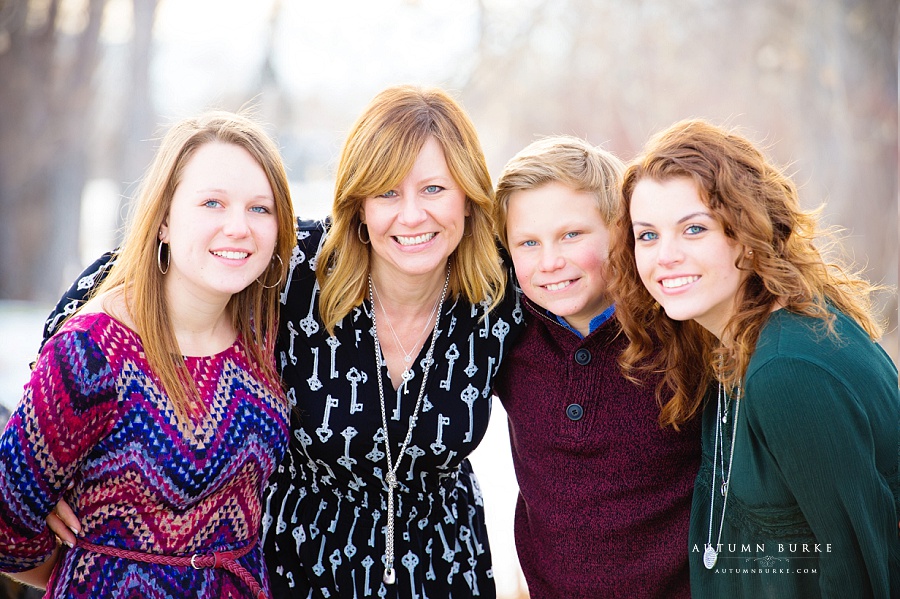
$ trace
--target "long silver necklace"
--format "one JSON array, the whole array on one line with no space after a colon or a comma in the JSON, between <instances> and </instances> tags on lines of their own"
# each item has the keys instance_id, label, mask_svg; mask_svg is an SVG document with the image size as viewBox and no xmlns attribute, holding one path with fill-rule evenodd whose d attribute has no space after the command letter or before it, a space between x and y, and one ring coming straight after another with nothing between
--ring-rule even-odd
<instances>
[{"instance_id":1,"label":"long silver necklace","mask_svg":"<svg viewBox=\"0 0 900 599\"><path fill-rule=\"evenodd\" d=\"M381 301L377 288L372 281L372 288L374 293L374 297L381 309L384 315L394 339L402 353L404 358L405 368L403 375L404 381L409 377L408 373L411 367L411 363L414 353L419 346L426 334L431 320L434 316L441 301L440 297L437 299L429 316L421 332L412 347L412 351L408 352L402 344Z\"/></svg>"},{"instance_id":2,"label":"long silver necklace","mask_svg":"<svg viewBox=\"0 0 900 599\"><path fill-rule=\"evenodd\" d=\"M732 434L729 454L727 475L725 471L724 441L723 424L727 424L728 416L727 398L720 380L718 390L715 439L714 444L714 457L711 487L708 539L703 556L703 564L708 569L712 569L716 565L720 545L729 490L731 477L737 425L741 395L741 389L738 385L734 400L734 412L732 424ZM721 454L722 482L719 488L723 499L720 523L716 545L712 546L712 538L714 503L717 480L717 459Z\"/></svg>"},{"instance_id":3,"label":"long silver necklace","mask_svg":"<svg viewBox=\"0 0 900 599\"><path fill-rule=\"evenodd\" d=\"M372 316L376 363L376 368L382 423L384 434L386 459L388 468L384 478L388 491L386 535L385 568L382 581L389 585L395 583L396 577L394 566L394 492L398 484L396 475L412 435L423 399L437 336L440 312L438 311L430 344L423 364L423 379L406 435L399 452L396 462L392 463L391 448L389 440L381 366L381 348L378 338L374 302L374 285L370 274L368 280L370 304L372 303ZM448 263L446 279L437 306L442 305L449 288L450 268ZM404 376L404 385L409 383Z\"/></svg>"}]
</instances>

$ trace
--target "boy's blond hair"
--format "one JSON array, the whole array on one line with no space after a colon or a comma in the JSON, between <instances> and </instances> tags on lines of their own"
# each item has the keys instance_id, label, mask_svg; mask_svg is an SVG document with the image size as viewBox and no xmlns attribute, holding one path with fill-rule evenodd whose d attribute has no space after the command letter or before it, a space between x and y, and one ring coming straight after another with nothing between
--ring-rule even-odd
<instances>
[{"instance_id":1,"label":"boy's blond hair","mask_svg":"<svg viewBox=\"0 0 900 599\"><path fill-rule=\"evenodd\" d=\"M511 159L504 168L497 183L494 217L498 235L505 248L509 249L506 229L509 202L513 193L535 189L549 183L557 182L566 185L576 191L592 193L596 199L598 209L605 224L610 225L616 216L620 203L619 187L625 167L622 161L614 155L579 138L572 136L563 135L546 137L532 142Z\"/></svg>"}]
</instances>

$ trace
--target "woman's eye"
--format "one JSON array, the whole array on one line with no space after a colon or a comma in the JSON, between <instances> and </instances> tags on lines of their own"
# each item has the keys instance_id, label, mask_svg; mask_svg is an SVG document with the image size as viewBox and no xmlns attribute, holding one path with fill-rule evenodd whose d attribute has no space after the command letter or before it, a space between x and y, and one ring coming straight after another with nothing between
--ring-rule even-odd
<instances>
[{"instance_id":1,"label":"woman's eye","mask_svg":"<svg viewBox=\"0 0 900 599\"><path fill-rule=\"evenodd\" d=\"M686 233L690 235L695 235L706 231L706 228L700 225L691 225L686 229Z\"/></svg>"},{"instance_id":2,"label":"woman's eye","mask_svg":"<svg viewBox=\"0 0 900 599\"><path fill-rule=\"evenodd\" d=\"M396 191L392 190L388 191L378 195L378 197L388 198L392 198L397 196L397 195Z\"/></svg>"},{"instance_id":3,"label":"woman's eye","mask_svg":"<svg viewBox=\"0 0 900 599\"><path fill-rule=\"evenodd\" d=\"M431 194L438 193L444 189L442 186L436 185L430 185L425 187L424 191L429 194Z\"/></svg>"},{"instance_id":4,"label":"woman's eye","mask_svg":"<svg viewBox=\"0 0 900 599\"><path fill-rule=\"evenodd\" d=\"M533 240L528 240L521 243L521 245L525 247L533 247L537 246L537 242Z\"/></svg>"},{"instance_id":5,"label":"woman's eye","mask_svg":"<svg viewBox=\"0 0 900 599\"><path fill-rule=\"evenodd\" d=\"M255 206L250 209L253 212L263 214L270 214L272 211L269 207L265 206Z\"/></svg>"},{"instance_id":6,"label":"woman's eye","mask_svg":"<svg viewBox=\"0 0 900 599\"><path fill-rule=\"evenodd\" d=\"M221 204L218 200L210 199L211 200L207 200L204 204L205 207L217 207L221 205Z\"/></svg>"},{"instance_id":7,"label":"woman's eye","mask_svg":"<svg viewBox=\"0 0 900 599\"><path fill-rule=\"evenodd\" d=\"M659 237L655 232L645 231L636 236L636 239L640 241L652 241L657 239Z\"/></svg>"},{"instance_id":8,"label":"woman's eye","mask_svg":"<svg viewBox=\"0 0 900 599\"><path fill-rule=\"evenodd\" d=\"M565 239L571 239L576 237L580 235L580 232L574 231L573 231L566 233L564 236Z\"/></svg>"}]
</instances>

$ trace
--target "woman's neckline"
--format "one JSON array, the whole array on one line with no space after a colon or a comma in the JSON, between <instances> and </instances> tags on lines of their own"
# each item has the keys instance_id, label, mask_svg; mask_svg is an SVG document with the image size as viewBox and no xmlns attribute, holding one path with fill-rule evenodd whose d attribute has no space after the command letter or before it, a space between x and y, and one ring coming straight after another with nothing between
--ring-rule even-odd
<instances>
[{"instance_id":1,"label":"woman's neckline","mask_svg":"<svg viewBox=\"0 0 900 599\"><path fill-rule=\"evenodd\" d=\"M123 330L136 339L139 344L143 347L143 342L139 334L129 326L117 318L103 311L96 311L83 314L79 313L72 316L67 322L72 322L78 320L85 320L101 318L113 323L113 325ZM200 361L218 358L224 354L231 353L239 346L240 337L239 333L231 344L219 351L204 355L183 355L184 360L191 360Z\"/></svg>"}]
</instances>

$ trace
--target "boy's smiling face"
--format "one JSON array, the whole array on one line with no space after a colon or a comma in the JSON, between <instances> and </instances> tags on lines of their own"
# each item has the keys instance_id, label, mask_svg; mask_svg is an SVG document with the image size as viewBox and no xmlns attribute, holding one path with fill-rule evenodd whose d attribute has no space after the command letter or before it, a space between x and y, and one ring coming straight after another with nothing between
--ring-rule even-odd
<instances>
[{"instance_id":1,"label":"boy's smiling face","mask_svg":"<svg viewBox=\"0 0 900 599\"><path fill-rule=\"evenodd\" d=\"M591 319L605 310L610 304L607 294L606 268L609 244L609 231L601 216L596 199L592 193L576 191L561 183L552 182L533 189L513 192L509 199L506 228L510 252L520 286L527 297L536 304L563 318L574 328L584 335L588 334Z\"/></svg>"}]
</instances>

